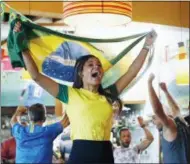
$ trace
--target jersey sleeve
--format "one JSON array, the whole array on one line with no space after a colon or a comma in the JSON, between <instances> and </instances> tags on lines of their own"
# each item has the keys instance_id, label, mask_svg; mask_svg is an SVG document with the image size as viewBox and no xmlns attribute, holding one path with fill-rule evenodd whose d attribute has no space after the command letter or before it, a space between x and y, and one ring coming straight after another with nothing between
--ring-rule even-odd
<instances>
[{"instance_id":1,"label":"jersey sleeve","mask_svg":"<svg viewBox=\"0 0 190 164\"><path fill-rule=\"evenodd\" d=\"M59 134L63 132L63 127L61 123L62 122L59 122L52 124L45 127L49 136L52 136L53 141Z\"/></svg>"},{"instance_id":2,"label":"jersey sleeve","mask_svg":"<svg viewBox=\"0 0 190 164\"><path fill-rule=\"evenodd\" d=\"M58 94L56 98L63 102L64 103L66 103L67 104L69 99L68 96L68 86L60 84L59 85L59 90Z\"/></svg>"},{"instance_id":3,"label":"jersey sleeve","mask_svg":"<svg viewBox=\"0 0 190 164\"><path fill-rule=\"evenodd\" d=\"M13 137L18 138L22 137L21 136L21 132L22 132L24 128L25 127L19 124L20 123L15 123L12 128L12 133Z\"/></svg>"}]
</instances>

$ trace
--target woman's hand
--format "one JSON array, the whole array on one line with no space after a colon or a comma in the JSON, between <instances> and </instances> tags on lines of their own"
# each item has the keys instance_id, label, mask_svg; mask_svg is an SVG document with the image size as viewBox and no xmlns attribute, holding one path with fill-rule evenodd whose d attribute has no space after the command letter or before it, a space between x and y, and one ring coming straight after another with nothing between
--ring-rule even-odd
<instances>
[{"instance_id":1,"label":"woman's hand","mask_svg":"<svg viewBox=\"0 0 190 164\"><path fill-rule=\"evenodd\" d=\"M21 30L21 22L18 21L15 25L13 29L14 32L20 32Z\"/></svg>"},{"instance_id":2,"label":"woman's hand","mask_svg":"<svg viewBox=\"0 0 190 164\"><path fill-rule=\"evenodd\" d=\"M155 78L155 76L152 72L149 76L148 81L149 84L151 84Z\"/></svg>"},{"instance_id":3,"label":"woman's hand","mask_svg":"<svg viewBox=\"0 0 190 164\"><path fill-rule=\"evenodd\" d=\"M157 33L153 30L146 36L146 38L144 46L151 46L155 41L157 37Z\"/></svg>"}]
</instances>

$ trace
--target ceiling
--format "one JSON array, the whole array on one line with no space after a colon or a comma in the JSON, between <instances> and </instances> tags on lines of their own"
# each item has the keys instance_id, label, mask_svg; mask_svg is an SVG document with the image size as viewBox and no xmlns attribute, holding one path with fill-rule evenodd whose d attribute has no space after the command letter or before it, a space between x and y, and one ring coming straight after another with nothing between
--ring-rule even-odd
<instances>
[{"instance_id":1,"label":"ceiling","mask_svg":"<svg viewBox=\"0 0 190 164\"><path fill-rule=\"evenodd\" d=\"M190 16L189 11L190 2L173 2L169 1L171 2L132 2L133 7L132 18L133 21L151 23L167 25L173 26L184 27L189 28L189 19L190 21L189 14ZM24 14L29 16L33 16L32 18L33 20L37 20L41 18L42 17L51 18L51 22L48 24L55 25L63 25L63 2L47 2L43 1L37 2L32 1L24 2L16 2L16 0L12 1L4 1L13 8ZM9 13L9 11L6 7L5 11Z\"/></svg>"}]
</instances>

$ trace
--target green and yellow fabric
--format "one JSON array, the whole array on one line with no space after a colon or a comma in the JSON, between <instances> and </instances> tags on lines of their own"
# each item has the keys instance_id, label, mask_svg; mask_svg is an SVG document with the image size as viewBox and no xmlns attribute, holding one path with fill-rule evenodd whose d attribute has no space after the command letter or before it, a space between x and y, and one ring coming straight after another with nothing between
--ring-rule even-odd
<instances>
[{"instance_id":1,"label":"green and yellow fabric","mask_svg":"<svg viewBox=\"0 0 190 164\"><path fill-rule=\"evenodd\" d=\"M73 82L74 65L77 59L82 56L86 55L91 54L95 55L101 62L103 66L105 73L102 84L105 86L112 84L126 72L131 63L126 61L130 58L132 62L131 55L129 55L130 50L136 46L148 33L143 33L125 37L112 39L97 39L81 37L71 35L62 33L48 29L49 28L42 27L32 22L22 15L18 13L12 9L10 21L10 26L11 26L7 41L8 49L9 54L11 61L13 67L25 67L22 57L21 52L24 48L29 48L32 53L32 56L37 65L39 70L43 73L48 76L62 81ZM100 50L96 47L91 44L94 43L113 43L126 41L131 39L135 40L121 52L116 56L111 58L107 56ZM18 19L18 14L20 20L22 24L22 30L18 33L14 33L13 30L14 25ZM149 62L143 71L138 76L134 83L142 76L144 72L148 67L150 62ZM153 57L150 55L150 61Z\"/></svg>"}]
</instances>

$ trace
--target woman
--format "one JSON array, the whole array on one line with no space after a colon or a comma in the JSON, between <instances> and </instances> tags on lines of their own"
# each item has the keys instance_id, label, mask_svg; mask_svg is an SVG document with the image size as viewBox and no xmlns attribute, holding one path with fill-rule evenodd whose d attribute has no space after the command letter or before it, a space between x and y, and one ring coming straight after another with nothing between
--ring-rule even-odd
<instances>
[{"instance_id":1,"label":"woman","mask_svg":"<svg viewBox=\"0 0 190 164\"><path fill-rule=\"evenodd\" d=\"M72 132L71 137L73 140L73 147L69 159L69 163L114 163L111 143L110 142L110 133L112 125L112 117L113 115L112 104L116 98L128 85L132 81L139 71L143 64L147 56L150 47L153 43L156 37L155 32L153 32L147 36L144 46L139 55L135 60L129 69L127 73L122 76L115 84L104 90L101 86L101 81L104 74L102 66L99 60L95 56L91 55L84 56L77 60L75 67L75 74L73 87L68 86L59 84L54 81L48 77L40 73L37 67L30 54L32 53L28 50L25 50L22 54L26 67L32 78L36 82L53 96L57 98L66 104L67 104L67 110L66 112L69 118ZM17 22L14 28L14 32L21 32L21 23Z\"/></svg>"}]
</instances>

